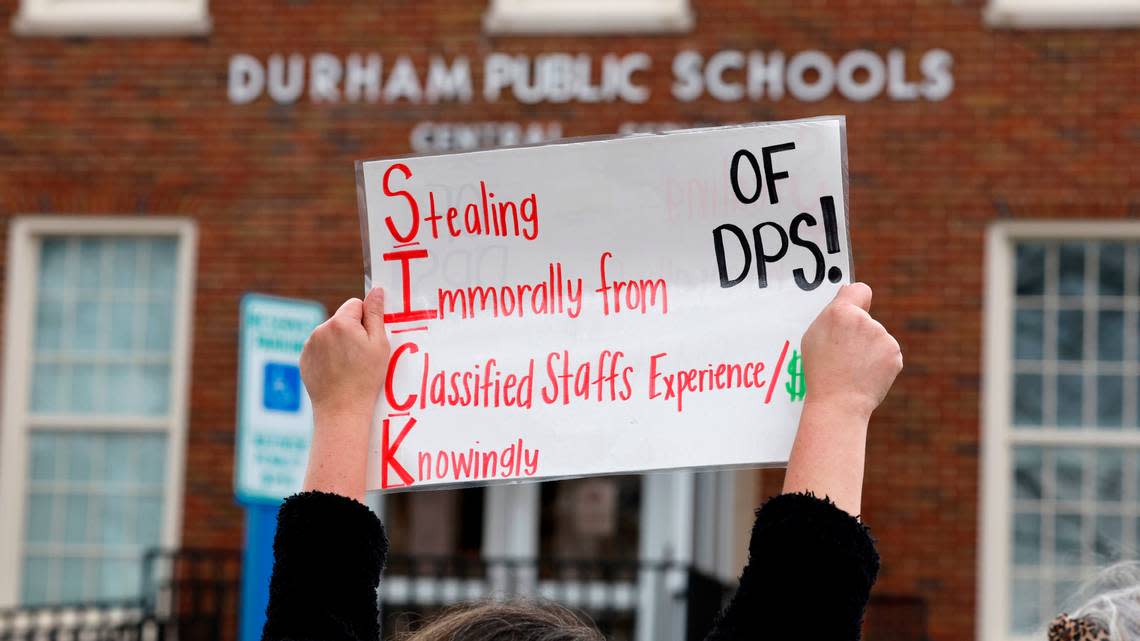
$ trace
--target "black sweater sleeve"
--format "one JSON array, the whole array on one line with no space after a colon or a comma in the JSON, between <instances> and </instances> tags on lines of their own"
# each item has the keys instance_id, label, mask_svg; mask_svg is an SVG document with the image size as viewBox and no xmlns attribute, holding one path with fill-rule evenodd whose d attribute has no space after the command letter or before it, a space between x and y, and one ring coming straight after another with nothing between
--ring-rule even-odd
<instances>
[{"instance_id":1,"label":"black sweater sleeve","mask_svg":"<svg viewBox=\"0 0 1140 641\"><path fill-rule=\"evenodd\" d=\"M274 564L262 641L376 641L379 637L377 589L388 549L387 539L379 519L363 504L339 495L317 492L306 492L289 497L279 510L274 546Z\"/></svg>"},{"instance_id":2,"label":"black sweater sleeve","mask_svg":"<svg viewBox=\"0 0 1140 641\"><path fill-rule=\"evenodd\" d=\"M857 641L860 637L863 614L879 569L879 558L867 528L856 518L841 510L829 501L809 494L788 494L771 498L758 510L749 548L749 561L742 573L738 590L706 641L783 641L789 639L811 639L815 641Z\"/></svg>"}]
</instances>

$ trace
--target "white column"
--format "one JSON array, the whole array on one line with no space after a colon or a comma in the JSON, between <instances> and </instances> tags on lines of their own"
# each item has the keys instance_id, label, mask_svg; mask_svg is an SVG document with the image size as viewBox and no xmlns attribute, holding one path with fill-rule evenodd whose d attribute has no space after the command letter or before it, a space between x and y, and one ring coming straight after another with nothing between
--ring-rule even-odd
<instances>
[{"instance_id":1,"label":"white column","mask_svg":"<svg viewBox=\"0 0 1140 641\"><path fill-rule=\"evenodd\" d=\"M491 594L496 597L517 594L533 594L537 586L537 566L514 562L536 560L538 556L540 513L540 486L536 483L494 485L487 487L485 497L483 531L483 557L492 561L488 568L488 577Z\"/></svg>"},{"instance_id":2,"label":"white column","mask_svg":"<svg viewBox=\"0 0 1140 641\"><path fill-rule=\"evenodd\" d=\"M648 474L643 477L642 492L639 555L641 561L650 564L668 561L671 568L663 573L661 569L643 569L640 573L636 637L637 641L683 641L686 622L686 602L684 596L687 586L687 570L693 559L694 472L677 472Z\"/></svg>"}]
</instances>

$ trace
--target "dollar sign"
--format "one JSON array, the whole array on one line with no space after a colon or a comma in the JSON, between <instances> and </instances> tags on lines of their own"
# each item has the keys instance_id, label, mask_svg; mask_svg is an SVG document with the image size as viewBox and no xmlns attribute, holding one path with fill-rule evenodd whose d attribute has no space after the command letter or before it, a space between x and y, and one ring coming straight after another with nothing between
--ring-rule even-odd
<instances>
[{"instance_id":1,"label":"dollar sign","mask_svg":"<svg viewBox=\"0 0 1140 641\"><path fill-rule=\"evenodd\" d=\"M785 383L785 388L790 396L790 401L794 402L803 400L806 392L806 388L802 364L802 360L797 350L793 350L793 354L789 362L787 369L787 373L791 376L791 380Z\"/></svg>"}]
</instances>

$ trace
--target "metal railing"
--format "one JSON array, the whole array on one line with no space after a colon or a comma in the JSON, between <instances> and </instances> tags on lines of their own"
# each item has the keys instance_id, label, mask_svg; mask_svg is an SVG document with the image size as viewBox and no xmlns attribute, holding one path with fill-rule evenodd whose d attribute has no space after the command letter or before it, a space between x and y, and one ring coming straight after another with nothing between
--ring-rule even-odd
<instances>
[{"instance_id":1,"label":"metal railing","mask_svg":"<svg viewBox=\"0 0 1140 641\"><path fill-rule=\"evenodd\" d=\"M62 605L39 605L16 608L0 609L0 641L164 641L167 631L163 623L149 614L144 603L137 600L126 601Z\"/></svg>"},{"instance_id":2,"label":"metal railing","mask_svg":"<svg viewBox=\"0 0 1140 641\"><path fill-rule=\"evenodd\" d=\"M547 599L562 603L591 617L610 641L701 640L730 593L732 588L686 564L663 561L624 561L391 555L381 585L380 602L383 638L412 629L452 605L475 600L523 597ZM186 549L148 552L144 560L144 599L115 602L0 609L0 641L236 641L240 590L241 552L229 550ZM928 604L923 598L907 595L874 595L868 610L865 641L927 641Z\"/></svg>"},{"instance_id":3,"label":"metal railing","mask_svg":"<svg viewBox=\"0 0 1140 641\"><path fill-rule=\"evenodd\" d=\"M144 574L143 594L148 611L158 620L168 621L176 636L177 641L235 641L237 636L242 556L240 550L192 549L150 550L143 560Z\"/></svg>"}]
</instances>

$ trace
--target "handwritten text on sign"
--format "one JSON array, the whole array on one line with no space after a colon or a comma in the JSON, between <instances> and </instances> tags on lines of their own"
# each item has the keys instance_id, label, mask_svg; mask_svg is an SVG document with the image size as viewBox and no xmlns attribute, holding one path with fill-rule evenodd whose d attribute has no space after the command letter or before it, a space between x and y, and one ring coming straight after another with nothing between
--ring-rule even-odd
<instances>
[{"instance_id":1,"label":"handwritten text on sign","mask_svg":"<svg viewBox=\"0 0 1140 641\"><path fill-rule=\"evenodd\" d=\"M385 287L393 352L373 434L369 486L382 489L698 467L770 464L786 462L805 392L798 342L810 322L851 274L844 175L844 124L839 117L437 156L361 162L357 170L369 286ZM698 193L708 203L677 203Z\"/></svg>"}]
</instances>

